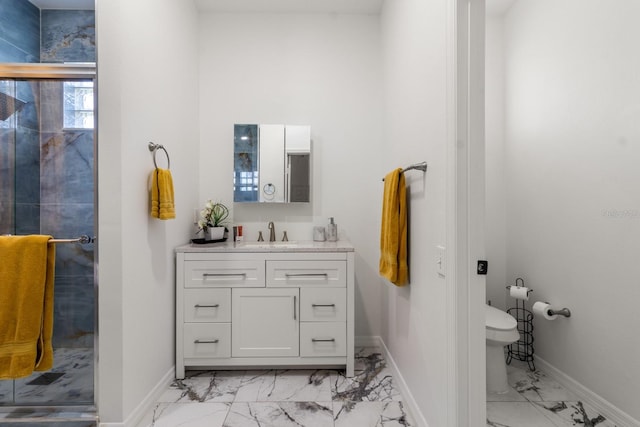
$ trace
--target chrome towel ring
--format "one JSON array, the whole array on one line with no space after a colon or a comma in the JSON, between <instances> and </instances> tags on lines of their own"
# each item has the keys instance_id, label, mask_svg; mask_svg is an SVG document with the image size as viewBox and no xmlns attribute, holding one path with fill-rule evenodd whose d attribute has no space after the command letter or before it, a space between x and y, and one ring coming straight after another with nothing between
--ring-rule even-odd
<instances>
[{"instance_id":1,"label":"chrome towel ring","mask_svg":"<svg viewBox=\"0 0 640 427\"><path fill-rule=\"evenodd\" d=\"M158 169L156 158L157 151L160 150L164 151L165 154L167 159L167 169L170 169L170 159L169 155L167 151L163 145L152 143L154 142L149 142L148 144L148 148L153 154L153 160L155 168Z\"/></svg>"}]
</instances>

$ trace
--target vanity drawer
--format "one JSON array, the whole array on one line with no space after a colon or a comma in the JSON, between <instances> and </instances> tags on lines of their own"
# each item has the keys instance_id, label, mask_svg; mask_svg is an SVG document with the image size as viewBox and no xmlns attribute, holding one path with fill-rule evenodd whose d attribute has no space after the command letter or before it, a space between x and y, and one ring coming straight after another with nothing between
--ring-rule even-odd
<instances>
[{"instance_id":1,"label":"vanity drawer","mask_svg":"<svg viewBox=\"0 0 640 427\"><path fill-rule=\"evenodd\" d=\"M184 327L183 342L185 358L227 358L231 356L231 323L186 323Z\"/></svg>"},{"instance_id":2,"label":"vanity drawer","mask_svg":"<svg viewBox=\"0 0 640 427\"><path fill-rule=\"evenodd\" d=\"M227 288L219 289L184 289L184 322L231 322L231 289Z\"/></svg>"},{"instance_id":3,"label":"vanity drawer","mask_svg":"<svg viewBox=\"0 0 640 427\"><path fill-rule=\"evenodd\" d=\"M322 260L288 260L284 261L268 260L266 263L266 280L267 286L283 287L290 286L308 286L346 287L346 261Z\"/></svg>"},{"instance_id":4,"label":"vanity drawer","mask_svg":"<svg viewBox=\"0 0 640 427\"><path fill-rule=\"evenodd\" d=\"M301 357L319 357L346 356L346 322L301 322L300 329L300 353Z\"/></svg>"},{"instance_id":5,"label":"vanity drawer","mask_svg":"<svg viewBox=\"0 0 640 427\"><path fill-rule=\"evenodd\" d=\"M264 266L264 260L249 259L247 260L219 260L185 261L184 266L184 273L185 277L184 284L185 288L230 287L263 287L265 283Z\"/></svg>"},{"instance_id":6,"label":"vanity drawer","mask_svg":"<svg viewBox=\"0 0 640 427\"><path fill-rule=\"evenodd\" d=\"M301 321L318 321L325 322L346 321L346 294L345 289L341 288L301 288L300 293L300 317Z\"/></svg>"}]
</instances>

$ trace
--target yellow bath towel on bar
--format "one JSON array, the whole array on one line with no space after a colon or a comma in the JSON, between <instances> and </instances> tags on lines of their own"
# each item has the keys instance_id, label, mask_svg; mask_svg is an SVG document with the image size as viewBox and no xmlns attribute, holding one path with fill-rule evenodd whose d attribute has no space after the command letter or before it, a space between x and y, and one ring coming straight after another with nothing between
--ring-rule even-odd
<instances>
[{"instance_id":1,"label":"yellow bath towel on bar","mask_svg":"<svg viewBox=\"0 0 640 427\"><path fill-rule=\"evenodd\" d=\"M13 379L29 376L35 371L47 371L53 367L53 349L52 345L53 325L53 309L55 254L55 244L47 244L51 236L40 235L28 236L0 236L0 379Z\"/></svg>"},{"instance_id":2,"label":"yellow bath towel on bar","mask_svg":"<svg viewBox=\"0 0 640 427\"><path fill-rule=\"evenodd\" d=\"M167 169L156 168L152 173L150 194L151 198L151 216L163 220L174 219L175 217L174 191L172 177L170 171Z\"/></svg>"},{"instance_id":3,"label":"yellow bath towel on bar","mask_svg":"<svg viewBox=\"0 0 640 427\"><path fill-rule=\"evenodd\" d=\"M408 284L407 243L407 212L405 179L401 167L385 175L381 229L379 270L381 275L399 287Z\"/></svg>"}]
</instances>

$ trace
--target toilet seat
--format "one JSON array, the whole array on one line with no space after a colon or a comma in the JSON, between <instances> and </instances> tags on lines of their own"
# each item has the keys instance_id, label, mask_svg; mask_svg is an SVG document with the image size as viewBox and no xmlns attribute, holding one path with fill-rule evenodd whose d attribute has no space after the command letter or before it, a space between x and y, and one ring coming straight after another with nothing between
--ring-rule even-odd
<instances>
[{"instance_id":1,"label":"toilet seat","mask_svg":"<svg viewBox=\"0 0 640 427\"><path fill-rule=\"evenodd\" d=\"M507 345L519 340L520 336L517 327L517 322L515 318L509 314L503 311L485 304L485 325L486 337L488 345Z\"/></svg>"},{"instance_id":2,"label":"toilet seat","mask_svg":"<svg viewBox=\"0 0 640 427\"><path fill-rule=\"evenodd\" d=\"M484 305L486 306L485 315L486 324L487 329L490 329L498 331L506 331L511 330L517 328L517 322L515 318L509 314L503 311L488 305Z\"/></svg>"}]
</instances>

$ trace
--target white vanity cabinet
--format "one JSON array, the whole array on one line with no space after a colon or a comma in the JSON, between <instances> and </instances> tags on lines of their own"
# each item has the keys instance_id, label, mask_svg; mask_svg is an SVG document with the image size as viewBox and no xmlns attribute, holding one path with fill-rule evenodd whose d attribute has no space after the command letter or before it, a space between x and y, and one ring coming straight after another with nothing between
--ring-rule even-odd
<instances>
[{"instance_id":1,"label":"white vanity cabinet","mask_svg":"<svg viewBox=\"0 0 640 427\"><path fill-rule=\"evenodd\" d=\"M332 367L345 368L347 376L353 376L354 362L354 249L348 242L299 242L290 246L274 244L254 245L223 243L208 245L187 245L176 248L176 378L184 378L185 369L226 369L260 367L301 368L308 367Z\"/></svg>"}]
</instances>

